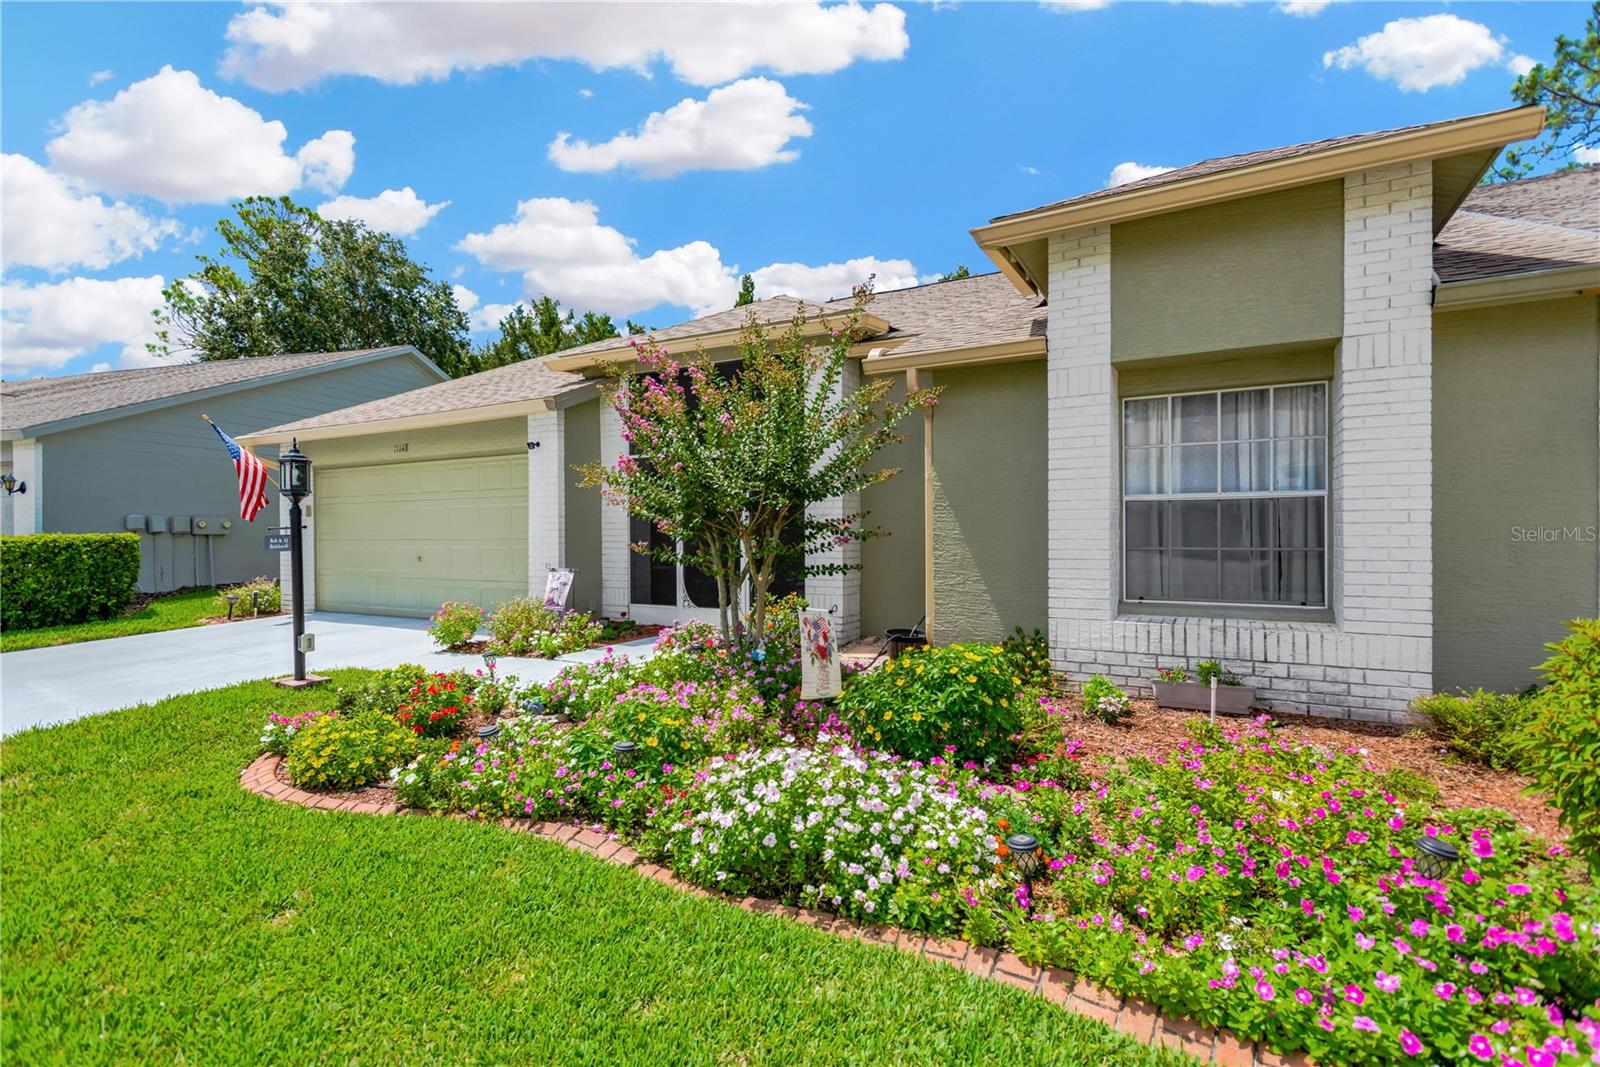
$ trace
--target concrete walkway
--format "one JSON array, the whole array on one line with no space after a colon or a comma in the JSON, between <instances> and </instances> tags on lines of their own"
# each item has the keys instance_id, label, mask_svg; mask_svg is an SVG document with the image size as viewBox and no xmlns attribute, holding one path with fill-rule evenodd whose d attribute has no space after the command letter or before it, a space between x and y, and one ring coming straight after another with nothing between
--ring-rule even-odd
<instances>
[{"instance_id":1,"label":"concrete walkway","mask_svg":"<svg viewBox=\"0 0 1600 1067\"><path fill-rule=\"evenodd\" d=\"M14 652L0 656L0 732L11 734L30 727L54 724L185 693L256 679L284 676L292 672L291 621L285 616ZM335 613L314 613L307 618L307 631L316 636L317 651L306 656L308 672L317 673L340 667L382 668L413 661L435 670L482 669L481 657L435 652L424 620ZM594 649L553 660L501 658L496 673L517 676L522 684L553 678L565 665L602 658L606 650ZM617 645L616 650L637 658L648 651L653 639Z\"/></svg>"}]
</instances>

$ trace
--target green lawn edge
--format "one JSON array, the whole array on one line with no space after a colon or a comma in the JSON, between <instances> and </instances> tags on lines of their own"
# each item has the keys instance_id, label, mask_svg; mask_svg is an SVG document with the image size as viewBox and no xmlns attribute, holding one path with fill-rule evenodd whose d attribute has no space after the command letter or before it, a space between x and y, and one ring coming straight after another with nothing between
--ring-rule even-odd
<instances>
[{"instance_id":1,"label":"green lawn edge","mask_svg":"<svg viewBox=\"0 0 1600 1067\"><path fill-rule=\"evenodd\" d=\"M36 629L0 631L0 654L25 650L200 626L205 619L217 615L214 601L217 589L201 588L178 593L153 600L137 611L112 618Z\"/></svg>"},{"instance_id":2,"label":"green lawn edge","mask_svg":"<svg viewBox=\"0 0 1600 1067\"><path fill-rule=\"evenodd\" d=\"M327 691L287 693L263 680L174 698L59 726L28 730L0 742L0 868L5 872L4 921L0 934L0 1047L7 1062L376 1063L929 1063L1176 1064L1190 1061L1169 1050L1142 1048L1108 1028L1014 989L889 949L844 940L795 923L691 896L545 840L493 826L433 818L361 816L288 807L247 793L237 784L268 710L305 710L327 703ZM346 683L362 672L335 672Z\"/></svg>"}]
</instances>

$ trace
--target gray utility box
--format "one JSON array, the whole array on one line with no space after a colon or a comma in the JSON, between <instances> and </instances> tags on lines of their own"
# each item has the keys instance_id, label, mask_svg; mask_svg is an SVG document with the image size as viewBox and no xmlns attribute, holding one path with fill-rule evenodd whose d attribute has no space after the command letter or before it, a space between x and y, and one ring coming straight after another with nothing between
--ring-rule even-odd
<instances>
[{"instance_id":1,"label":"gray utility box","mask_svg":"<svg viewBox=\"0 0 1600 1067\"><path fill-rule=\"evenodd\" d=\"M145 531L152 534L169 533L169 523L168 516L162 515L146 515L145 520Z\"/></svg>"},{"instance_id":2,"label":"gray utility box","mask_svg":"<svg viewBox=\"0 0 1600 1067\"><path fill-rule=\"evenodd\" d=\"M125 516L125 522L124 529L127 531L144 532L146 527L146 516L142 514L129 514Z\"/></svg>"}]
</instances>

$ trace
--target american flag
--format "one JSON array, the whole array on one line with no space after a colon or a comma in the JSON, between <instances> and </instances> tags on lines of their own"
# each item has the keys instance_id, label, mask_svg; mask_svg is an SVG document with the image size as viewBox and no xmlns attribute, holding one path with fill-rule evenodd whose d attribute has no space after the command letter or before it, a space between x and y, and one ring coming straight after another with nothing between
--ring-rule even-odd
<instances>
[{"instance_id":1,"label":"american flag","mask_svg":"<svg viewBox=\"0 0 1600 1067\"><path fill-rule=\"evenodd\" d=\"M241 518L251 522L267 503L266 485L268 477L267 469L260 459L239 444L214 423L209 423L225 445L233 461L238 479Z\"/></svg>"}]
</instances>

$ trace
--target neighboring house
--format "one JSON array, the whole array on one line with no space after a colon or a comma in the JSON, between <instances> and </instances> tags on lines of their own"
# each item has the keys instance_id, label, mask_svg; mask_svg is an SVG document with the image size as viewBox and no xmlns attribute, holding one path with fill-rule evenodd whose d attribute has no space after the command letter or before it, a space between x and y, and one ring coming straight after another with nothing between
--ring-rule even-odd
<instances>
[{"instance_id":1,"label":"neighboring house","mask_svg":"<svg viewBox=\"0 0 1600 1067\"><path fill-rule=\"evenodd\" d=\"M141 543L140 591L153 592L242 580L278 571L277 553L266 550L263 535L278 522L276 501L250 524L241 521L236 477L223 443L200 417L204 413L236 438L266 426L418 388L447 377L410 345L385 348L192 363L0 383L0 466L26 488L0 501L3 533L138 531ZM259 453L276 476L275 453L262 449Z\"/></svg>"},{"instance_id":2,"label":"neighboring house","mask_svg":"<svg viewBox=\"0 0 1600 1067\"><path fill-rule=\"evenodd\" d=\"M864 508L891 536L840 548L814 562L860 562L860 570L805 581L811 604L835 612L842 638L925 620L935 641L998 640L1017 626L1045 629L1057 667L1143 686L1157 667L1220 658L1280 707L1389 720L1419 693L1463 685L1520 690L1564 620L1600 609L1600 167L1489 187L1477 183L1503 146L1538 135L1541 112L1524 108L1217 159L995 220L973 234L1002 273L882 293L871 303L846 389L866 375L893 374L896 387L943 386L938 407L905 423L905 438L878 461L905 473L819 511ZM450 596L485 601L540 586L546 566L578 567L576 607L650 621L714 608L702 581L629 552L650 531L575 482L574 463L617 460L625 449L616 415L596 397L602 367L630 356L618 339L266 431L258 439L282 443L296 434L317 463L314 595L321 606L423 614ZM656 332L658 344L732 360L743 321L788 322L801 303L781 296ZM848 299L807 307L810 331L837 325ZM395 521L377 503L399 492L422 520Z\"/></svg>"}]
</instances>

